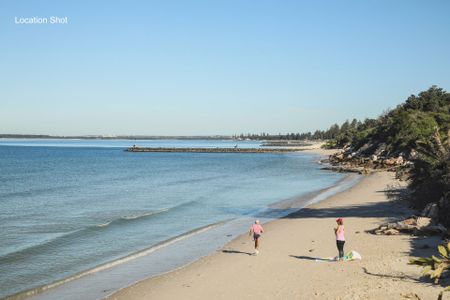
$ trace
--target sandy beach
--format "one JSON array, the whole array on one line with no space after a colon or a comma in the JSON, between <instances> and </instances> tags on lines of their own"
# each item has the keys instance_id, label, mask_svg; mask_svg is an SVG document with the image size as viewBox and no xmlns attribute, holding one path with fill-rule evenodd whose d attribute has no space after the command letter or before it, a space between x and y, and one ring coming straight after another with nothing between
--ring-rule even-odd
<instances>
[{"instance_id":1,"label":"sandy beach","mask_svg":"<svg viewBox=\"0 0 450 300\"><path fill-rule=\"evenodd\" d=\"M356 185L319 203L310 206L288 217L265 224L265 232L262 238L261 253L257 256L252 255L252 241L246 233L238 237L221 250L178 270L139 282L112 295L108 299L269 299L419 299L436 299L442 288L421 280L420 268L407 264L409 257L433 254L438 238L419 238L406 235L390 236L373 235L365 232L388 220L396 219L413 214L404 204L389 200L384 192L388 187L399 187L405 184L395 180L393 173L375 173L364 178ZM322 262L315 259L337 255L333 229L336 217L344 217L346 236L345 253L356 249L362 256L362 260L347 262Z\"/></svg>"}]
</instances>

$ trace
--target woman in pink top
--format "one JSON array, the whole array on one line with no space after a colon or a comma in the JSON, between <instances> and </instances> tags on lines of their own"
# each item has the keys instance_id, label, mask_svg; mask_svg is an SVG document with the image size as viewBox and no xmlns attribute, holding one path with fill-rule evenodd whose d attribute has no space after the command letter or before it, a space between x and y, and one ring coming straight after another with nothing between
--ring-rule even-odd
<instances>
[{"instance_id":1,"label":"woman in pink top","mask_svg":"<svg viewBox=\"0 0 450 300\"><path fill-rule=\"evenodd\" d=\"M336 242L339 253L339 260L343 260L344 258L344 254L345 234L344 230L343 219L341 218L339 218L336 220L337 224L337 228L334 229L336 237Z\"/></svg>"},{"instance_id":2,"label":"woman in pink top","mask_svg":"<svg viewBox=\"0 0 450 300\"><path fill-rule=\"evenodd\" d=\"M260 224L259 220L256 220L254 224L252 225L250 229L249 236L253 235L254 242L255 242L254 246L255 250L255 255L258 255L259 253L259 239L261 235L263 232L263 228Z\"/></svg>"}]
</instances>

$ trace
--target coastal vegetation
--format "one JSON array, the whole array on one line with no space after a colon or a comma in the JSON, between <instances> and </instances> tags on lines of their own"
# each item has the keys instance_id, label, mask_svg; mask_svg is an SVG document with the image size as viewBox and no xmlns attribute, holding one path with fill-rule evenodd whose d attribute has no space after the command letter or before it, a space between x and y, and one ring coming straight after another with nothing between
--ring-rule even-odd
<instances>
[{"instance_id":1,"label":"coastal vegetation","mask_svg":"<svg viewBox=\"0 0 450 300\"><path fill-rule=\"evenodd\" d=\"M417 148L417 143L422 142L429 143L436 128L438 128L440 133L446 135L450 127L450 94L438 87L432 86L426 91L421 92L417 96L412 95L403 103L399 105L394 109L385 111L382 115L375 119L367 119L363 122L356 122L357 126L349 126L348 122L344 123L340 128L339 133L332 141L338 147L342 147L350 143L353 149L367 155L384 153L389 156L397 155L401 153L408 153Z\"/></svg>"},{"instance_id":2,"label":"coastal vegetation","mask_svg":"<svg viewBox=\"0 0 450 300\"><path fill-rule=\"evenodd\" d=\"M411 199L415 206L419 208L429 207L431 211L434 208L433 217L437 218L440 222L448 227L450 226L450 129L447 133L445 139L441 138L439 131L436 127L436 131L432 135L430 140L426 142L418 141L418 156L415 160L410 171L410 176L411 181L410 185L411 195Z\"/></svg>"},{"instance_id":3,"label":"coastal vegetation","mask_svg":"<svg viewBox=\"0 0 450 300\"><path fill-rule=\"evenodd\" d=\"M394 109L385 112L376 119L368 119L354 127L343 124L338 135L327 143L326 147L342 148L346 150L333 158L337 162L351 162L368 166L381 166L388 167L393 166L397 172L410 179L410 200L417 209L423 209L427 207L431 210L434 218L445 226L450 226L450 93L436 86L432 86L427 90L409 97Z\"/></svg>"},{"instance_id":4,"label":"coastal vegetation","mask_svg":"<svg viewBox=\"0 0 450 300\"><path fill-rule=\"evenodd\" d=\"M444 273L450 269L450 257L449 259L450 251L450 243L447 243L447 245L438 245L438 250L440 257L433 256L429 257L419 258L412 258L409 263L414 265L418 265L423 267L422 273L426 276L429 276L437 284L441 278ZM450 287L446 289L450 291Z\"/></svg>"},{"instance_id":5,"label":"coastal vegetation","mask_svg":"<svg viewBox=\"0 0 450 300\"><path fill-rule=\"evenodd\" d=\"M411 258L409 264L416 265L423 267L422 272L423 275L433 280L435 284L438 284L443 276L448 274L450 270L450 242L445 245L438 245L439 258L433 255L431 257ZM438 297L438 300L442 300L445 292L450 292L450 286L448 286L442 291L441 291Z\"/></svg>"}]
</instances>

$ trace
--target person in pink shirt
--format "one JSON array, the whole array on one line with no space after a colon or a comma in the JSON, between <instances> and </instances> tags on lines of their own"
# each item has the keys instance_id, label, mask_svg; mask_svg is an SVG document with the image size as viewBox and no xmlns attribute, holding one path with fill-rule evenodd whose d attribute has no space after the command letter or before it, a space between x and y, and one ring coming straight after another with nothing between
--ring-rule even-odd
<instances>
[{"instance_id":1,"label":"person in pink shirt","mask_svg":"<svg viewBox=\"0 0 450 300\"><path fill-rule=\"evenodd\" d=\"M339 254L339 259L341 262L344 258L344 252L345 236L343 220L342 218L337 218L339 219L336 219L337 224L337 228L334 229L336 238L336 242Z\"/></svg>"},{"instance_id":2,"label":"person in pink shirt","mask_svg":"<svg viewBox=\"0 0 450 300\"><path fill-rule=\"evenodd\" d=\"M254 254L257 255L259 254L259 241L260 237L263 232L263 228L260 223L259 220L256 220L254 224L252 225L250 229L249 236L252 236L253 234L254 244L255 242L254 246L255 250Z\"/></svg>"}]
</instances>

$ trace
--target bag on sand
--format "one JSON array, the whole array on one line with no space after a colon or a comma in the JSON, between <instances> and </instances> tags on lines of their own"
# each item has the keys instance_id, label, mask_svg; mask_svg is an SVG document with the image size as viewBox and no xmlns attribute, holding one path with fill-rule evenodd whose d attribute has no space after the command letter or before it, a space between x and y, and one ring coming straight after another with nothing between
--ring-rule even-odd
<instances>
[{"instance_id":1,"label":"bag on sand","mask_svg":"<svg viewBox=\"0 0 450 300\"><path fill-rule=\"evenodd\" d=\"M345 255L343 260L346 261L361 260L362 258L360 254L357 251L353 250L346 255ZM339 261L339 257L337 255L336 257L318 258L317 257L316 261L326 262L330 262Z\"/></svg>"},{"instance_id":2,"label":"bag on sand","mask_svg":"<svg viewBox=\"0 0 450 300\"><path fill-rule=\"evenodd\" d=\"M344 260L361 260L362 258L360 254L356 251L352 250L351 252L344 256Z\"/></svg>"}]
</instances>

